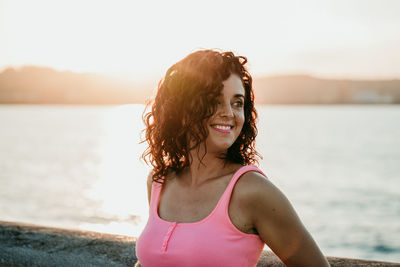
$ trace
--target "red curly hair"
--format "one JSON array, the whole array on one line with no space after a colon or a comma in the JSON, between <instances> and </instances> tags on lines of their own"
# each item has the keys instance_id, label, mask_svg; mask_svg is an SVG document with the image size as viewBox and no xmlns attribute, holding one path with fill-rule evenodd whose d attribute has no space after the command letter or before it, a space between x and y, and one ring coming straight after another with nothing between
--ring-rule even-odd
<instances>
[{"instance_id":1,"label":"red curly hair","mask_svg":"<svg viewBox=\"0 0 400 267\"><path fill-rule=\"evenodd\" d=\"M236 74L241 78L245 92L244 111L245 119L243 127L237 139L222 157L228 162L237 163L242 165L258 163L256 159L259 155L255 149L255 138L257 134L256 122L257 114L254 105L254 95L252 87L252 78L245 66L247 59L242 56L236 56L231 52L220 52L212 50L201 50L190 54L169 68L166 73L164 78L159 82L156 96L152 104L148 103L143 114L143 120L145 124L145 139L141 142L148 142L148 147L142 156L146 163L150 162L153 168L153 180L162 184L166 176L171 171L178 173L190 164L190 151L199 147L208 136L208 132L203 123L216 112L217 104L217 97L221 94L223 87L223 81L227 80L231 74ZM151 105L151 111L146 113L147 108Z\"/></svg>"}]
</instances>

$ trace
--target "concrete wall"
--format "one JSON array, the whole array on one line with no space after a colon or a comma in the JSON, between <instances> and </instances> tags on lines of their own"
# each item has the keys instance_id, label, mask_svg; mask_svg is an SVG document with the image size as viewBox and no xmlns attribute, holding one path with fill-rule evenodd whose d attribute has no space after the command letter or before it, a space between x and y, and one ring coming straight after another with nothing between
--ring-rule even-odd
<instances>
[{"instance_id":1,"label":"concrete wall","mask_svg":"<svg viewBox=\"0 0 400 267\"><path fill-rule=\"evenodd\" d=\"M0 267L39 266L71 266L78 267L83 266L87 267L94 266L133 266L137 260L135 254L135 246L136 238L124 236L106 234L94 232L54 228L25 224L0 221ZM400 266L400 263L392 263L341 258L337 257L327 257L332 266ZM273 253L263 252L262 256L257 266L285 266Z\"/></svg>"}]
</instances>

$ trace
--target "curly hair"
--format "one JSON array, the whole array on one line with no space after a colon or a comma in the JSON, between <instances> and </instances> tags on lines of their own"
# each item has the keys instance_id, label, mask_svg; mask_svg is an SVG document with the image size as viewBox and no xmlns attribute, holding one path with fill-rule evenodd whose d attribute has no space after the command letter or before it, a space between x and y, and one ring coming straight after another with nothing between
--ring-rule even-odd
<instances>
[{"instance_id":1,"label":"curly hair","mask_svg":"<svg viewBox=\"0 0 400 267\"><path fill-rule=\"evenodd\" d=\"M257 134L256 122L257 114L254 105L254 95L252 87L252 78L245 66L248 58L241 56L236 56L231 52L220 52L212 50L201 50L190 54L169 68L164 77L158 84L157 93L153 103L149 102L143 114L143 119L145 126L145 139L141 142L147 142L148 146L142 156L146 163L150 162L153 168L152 180L162 184L166 176L171 170L178 173L191 164L190 151L199 147L208 136L208 131L203 123L216 112L218 103L216 98L221 94L223 87L223 81L227 80L231 74L236 74L241 78L245 92L244 111L245 119L243 127L237 139L222 157L227 162L237 163L242 165L258 163L257 159L259 155L255 149L255 138ZM151 105L151 110L146 113L147 108Z\"/></svg>"}]
</instances>

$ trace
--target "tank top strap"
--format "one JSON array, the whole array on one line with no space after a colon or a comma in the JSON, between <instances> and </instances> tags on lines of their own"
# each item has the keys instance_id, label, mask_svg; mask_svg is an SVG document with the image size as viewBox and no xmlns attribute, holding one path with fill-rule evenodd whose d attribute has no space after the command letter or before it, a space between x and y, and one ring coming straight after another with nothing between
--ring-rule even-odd
<instances>
[{"instance_id":1,"label":"tank top strap","mask_svg":"<svg viewBox=\"0 0 400 267\"><path fill-rule=\"evenodd\" d=\"M231 179L220 201L221 201L220 206L219 208L223 211L227 210L230 201L234 186L241 176L247 172L252 171L258 172L259 173L263 175L267 180L268 178L257 166L251 165L246 165L237 170Z\"/></svg>"},{"instance_id":2,"label":"tank top strap","mask_svg":"<svg viewBox=\"0 0 400 267\"><path fill-rule=\"evenodd\" d=\"M153 181L152 184L151 191L150 208L150 214L153 212L157 212L157 208L162 187L163 184L158 183Z\"/></svg>"}]
</instances>

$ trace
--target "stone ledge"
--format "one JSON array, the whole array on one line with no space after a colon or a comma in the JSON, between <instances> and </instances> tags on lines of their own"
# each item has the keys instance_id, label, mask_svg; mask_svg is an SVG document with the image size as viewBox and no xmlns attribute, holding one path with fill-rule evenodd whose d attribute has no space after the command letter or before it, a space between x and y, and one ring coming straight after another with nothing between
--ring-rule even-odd
<instances>
[{"instance_id":1,"label":"stone ledge","mask_svg":"<svg viewBox=\"0 0 400 267\"><path fill-rule=\"evenodd\" d=\"M135 246L136 238L124 236L107 234L89 231L85 231L47 227L20 223L0 221L0 267L39 266L72 266L76 267L87 266L133 266L137 260L135 253ZM358 266L400 266L400 263L394 263L352 259L336 257L326 257L332 266L344 266L349 267ZM264 251L257 265L258 266L275 266L277 267L285 265L273 253Z\"/></svg>"}]
</instances>

